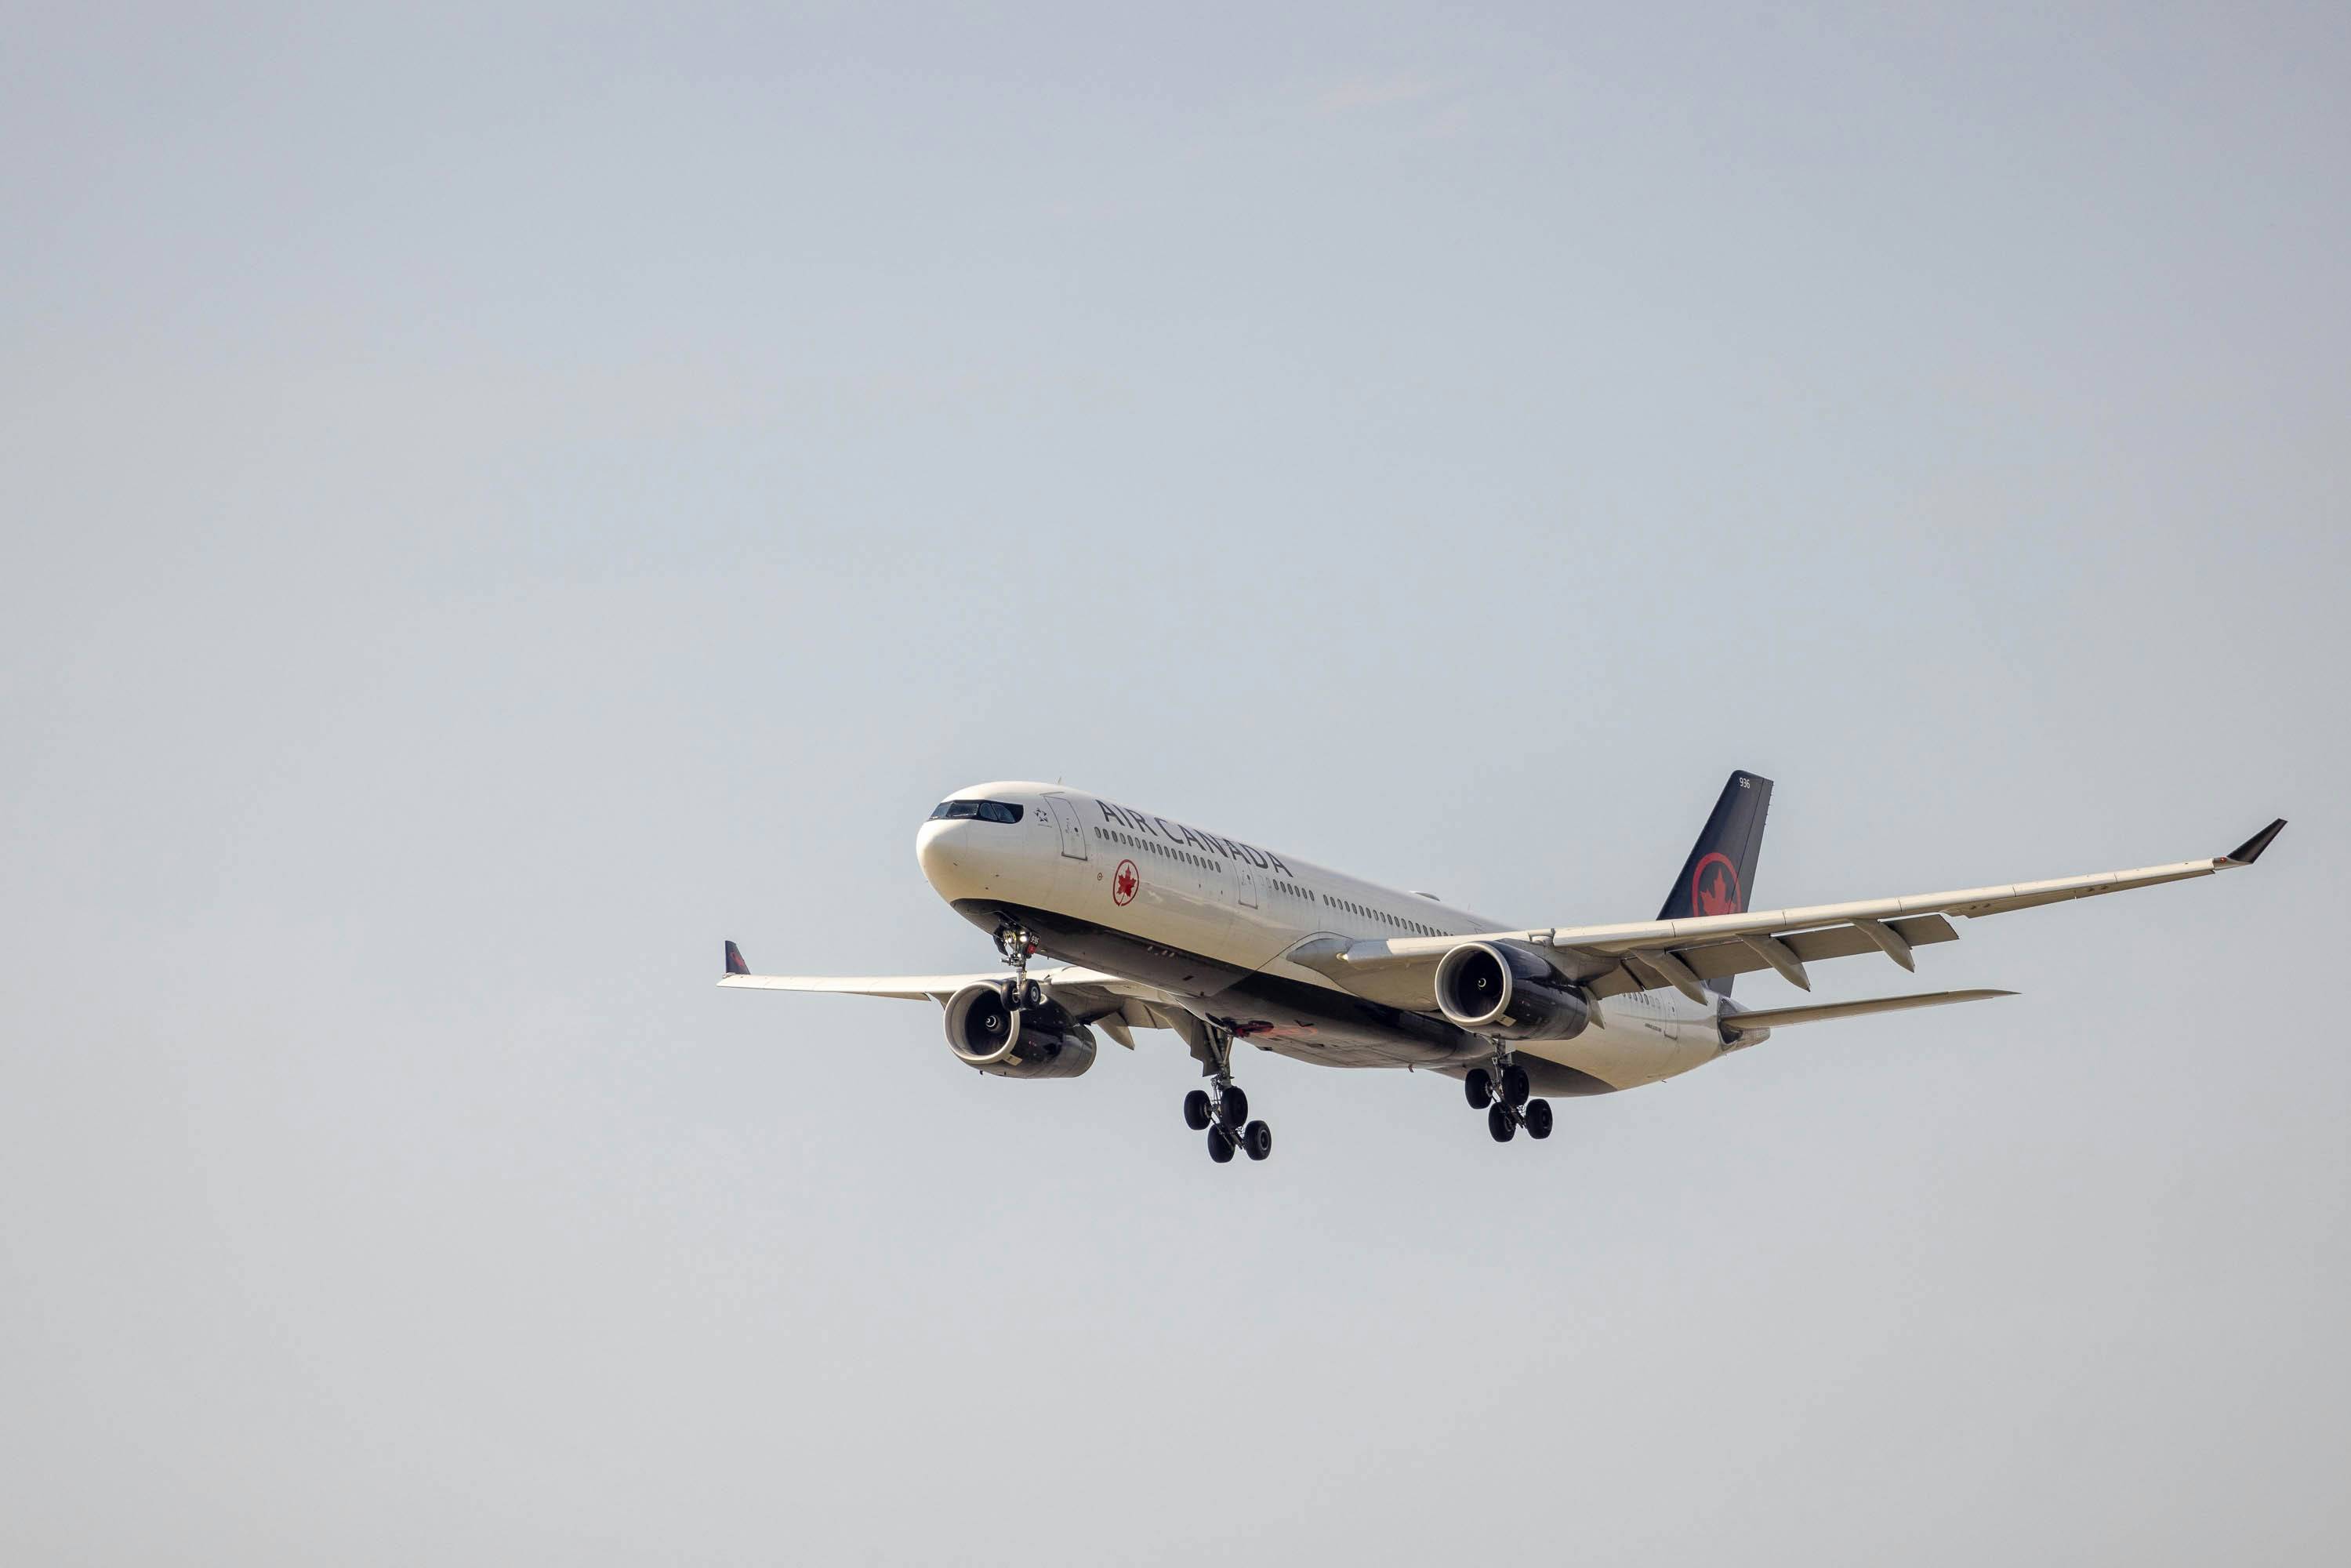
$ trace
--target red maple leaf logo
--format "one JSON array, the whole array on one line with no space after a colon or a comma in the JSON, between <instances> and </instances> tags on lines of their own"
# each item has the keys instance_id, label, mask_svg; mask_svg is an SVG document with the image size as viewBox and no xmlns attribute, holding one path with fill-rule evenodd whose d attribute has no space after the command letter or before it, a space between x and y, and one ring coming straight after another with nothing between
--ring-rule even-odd
<instances>
[{"instance_id":1,"label":"red maple leaf logo","mask_svg":"<svg viewBox=\"0 0 2351 1568\"><path fill-rule=\"evenodd\" d=\"M1122 861L1114 873L1113 885L1113 902L1122 906L1130 903L1135 894L1139 884L1139 873L1133 861Z\"/></svg>"},{"instance_id":2,"label":"red maple leaf logo","mask_svg":"<svg viewBox=\"0 0 2351 1568\"><path fill-rule=\"evenodd\" d=\"M1702 859L1693 874L1691 888L1693 911L1700 917L1741 913L1743 904L1736 871L1726 855L1714 852Z\"/></svg>"}]
</instances>

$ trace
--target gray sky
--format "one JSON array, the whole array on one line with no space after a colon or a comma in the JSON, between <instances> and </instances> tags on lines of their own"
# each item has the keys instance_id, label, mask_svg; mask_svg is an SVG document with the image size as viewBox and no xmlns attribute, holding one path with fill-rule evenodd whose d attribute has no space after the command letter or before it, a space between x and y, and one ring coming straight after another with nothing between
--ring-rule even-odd
<instances>
[{"instance_id":1,"label":"gray sky","mask_svg":"<svg viewBox=\"0 0 2351 1568\"><path fill-rule=\"evenodd\" d=\"M1738 1563L2328 1562L2351 1554L2351 1154L2341 1032L2351 265L2351 27L2341 6L1869 9L665 7L658 17L470 6L305 15L135 6L17 9L0 68L0 1555L49 1562L1236 1561ZM984 968L987 949L914 868L916 820L959 784L1054 777L1528 923L1646 916L1733 766L1779 780L1760 893L1792 904L2127 866L2220 852L2277 813L2295 822L2258 872L1979 925L1920 962L1925 982L2017 988L2014 1001L1805 1030L1667 1086L1562 1107L1550 1145L1494 1146L1448 1081L1249 1061L1243 1081L1280 1142L1269 1165L1213 1168L1177 1113L1194 1067L1165 1035L1062 1084L987 1081L950 1060L928 1007L716 992L722 935L768 969ZM1896 991L1907 977L1855 960L1820 972L1823 996Z\"/></svg>"}]
</instances>

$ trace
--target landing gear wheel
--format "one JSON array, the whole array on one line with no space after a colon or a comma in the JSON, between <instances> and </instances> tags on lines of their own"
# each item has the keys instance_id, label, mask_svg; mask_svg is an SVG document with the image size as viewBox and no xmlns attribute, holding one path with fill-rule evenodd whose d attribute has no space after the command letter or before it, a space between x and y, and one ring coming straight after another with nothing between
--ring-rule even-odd
<instances>
[{"instance_id":1,"label":"landing gear wheel","mask_svg":"<svg viewBox=\"0 0 2351 1568\"><path fill-rule=\"evenodd\" d=\"M1546 1138L1552 1133L1554 1122L1552 1109L1547 1101L1542 1099L1531 1099L1525 1104L1522 1113L1525 1126L1530 1136L1538 1140Z\"/></svg>"},{"instance_id":2,"label":"landing gear wheel","mask_svg":"<svg viewBox=\"0 0 2351 1568\"><path fill-rule=\"evenodd\" d=\"M1212 1160L1217 1164L1229 1163L1234 1157L1236 1147L1234 1140L1222 1125L1208 1128L1207 1138L1208 1152Z\"/></svg>"},{"instance_id":3,"label":"landing gear wheel","mask_svg":"<svg viewBox=\"0 0 2351 1568\"><path fill-rule=\"evenodd\" d=\"M1504 1069L1501 1077L1501 1097L1504 1103L1515 1109L1524 1106L1527 1103L1531 1091L1528 1071L1522 1067L1514 1064Z\"/></svg>"},{"instance_id":4,"label":"landing gear wheel","mask_svg":"<svg viewBox=\"0 0 2351 1568\"><path fill-rule=\"evenodd\" d=\"M1488 1111L1488 1122L1490 1134L1497 1143L1508 1143L1515 1135L1517 1123L1509 1108L1497 1103Z\"/></svg>"},{"instance_id":5,"label":"landing gear wheel","mask_svg":"<svg viewBox=\"0 0 2351 1568\"><path fill-rule=\"evenodd\" d=\"M1272 1135L1269 1124L1261 1120L1249 1123L1242 1133L1241 1145L1252 1161L1261 1161L1269 1157L1272 1145Z\"/></svg>"},{"instance_id":6,"label":"landing gear wheel","mask_svg":"<svg viewBox=\"0 0 2351 1568\"><path fill-rule=\"evenodd\" d=\"M1204 1131L1209 1126L1213 1117L1210 1099L1206 1090L1195 1089L1186 1094L1184 1101L1184 1115L1187 1125L1196 1132Z\"/></svg>"},{"instance_id":7,"label":"landing gear wheel","mask_svg":"<svg viewBox=\"0 0 2351 1568\"><path fill-rule=\"evenodd\" d=\"M1249 1103L1246 1094L1238 1085L1228 1084L1224 1086L1219 1108L1221 1120L1228 1128L1239 1128L1248 1120Z\"/></svg>"},{"instance_id":8,"label":"landing gear wheel","mask_svg":"<svg viewBox=\"0 0 2351 1568\"><path fill-rule=\"evenodd\" d=\"M1473 1109L1484 1109L1493 1101L1493 1089L1491 1076L1485 1068L1471 1068L1464 1078L1465 1093L1468 1103Z\"/></svg>"}]
</instances>

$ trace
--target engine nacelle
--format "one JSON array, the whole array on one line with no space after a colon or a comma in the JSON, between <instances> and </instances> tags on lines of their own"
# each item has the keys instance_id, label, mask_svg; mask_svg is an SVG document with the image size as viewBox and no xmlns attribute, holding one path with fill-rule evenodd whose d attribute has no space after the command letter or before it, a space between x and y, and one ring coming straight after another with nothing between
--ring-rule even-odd
<instances>
[{"instance_id":1,"label":"engine nacelle","mask_svg":"<svg viewBox=\"0 0 2351 1568\"><path fill-rule=\"evenodd\" d=\"M1475 1032L1511 1040L1561 1040L1580 1035L1590 1023L1589 1006L1581 992L1561 980L1541 956L1520 944L1490 941L1457 946L1445 954L1437 969L1434 987L1440 1010L1450 1022Z\"/></svg>"},{"instance_id":2,"label":"engine nacelle","mask_svg":"<svg viewBox=\"0 0 2351 1568\"><path fill-rule=\"evenodd\" d=\"M1002 986L977 982L956 993L946 1005L945 1026L947 1040L958 1059L978 1071L998 1076L1024 1079L1070 1078L1083 1074L1093 1062L1097 1048L1092 1032L1057 1004L1049 1002L1018 1009L1008 1007Z\"/></svg>"}]
</instances>

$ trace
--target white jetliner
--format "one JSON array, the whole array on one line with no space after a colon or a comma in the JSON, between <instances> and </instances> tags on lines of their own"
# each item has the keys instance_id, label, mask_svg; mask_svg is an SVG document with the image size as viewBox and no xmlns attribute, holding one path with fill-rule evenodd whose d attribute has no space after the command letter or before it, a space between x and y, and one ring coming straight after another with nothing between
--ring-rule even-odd
<instances>
[{"instance_id":1,"label":"white jetliner","mask_svg":"<svg viewBox=\"0 0 2351 1568\"><path fill-rule=\"evenodd\" d=\"M1542 1094L1585 1095L1636 1087L1683 1073L1763 1039L1776 1027L2008 995L2001 990L1956 990L1748 1010L1729 999L1736 975L1768 968L1809 992L1811 963L1874 953L1912 970L1914 948L1957 938L1949 916L1976 917L2199 876L2252 863L2285 824L2281 818L2223 857L2043 882L1755 913L1748 905L1772 781L1734 772L1656 921L1582 927L1519 928L1057 785L1008 782L967 788L942 802L917 832L917 861L938 895L994 937L1010 973L850 977L752 975L731 940L721 986L929 999L943 1004L947 1041L964 1063L1000 1077L1074 1078L1093 1063L1096 1028L1130 1050L1135 1027L1172 1030L1202 1064L1210 1087L1187 1094L1184 1113L1217 1162L1270 1154L1272 1136L1233 1081L1235 1041L1332 1067L1416 1067L1460 1079L1496 1141L1550 1134L1554 1116ZM1069 967L1029 970L1040 951Z\"/></svg>"}]
</instances>

